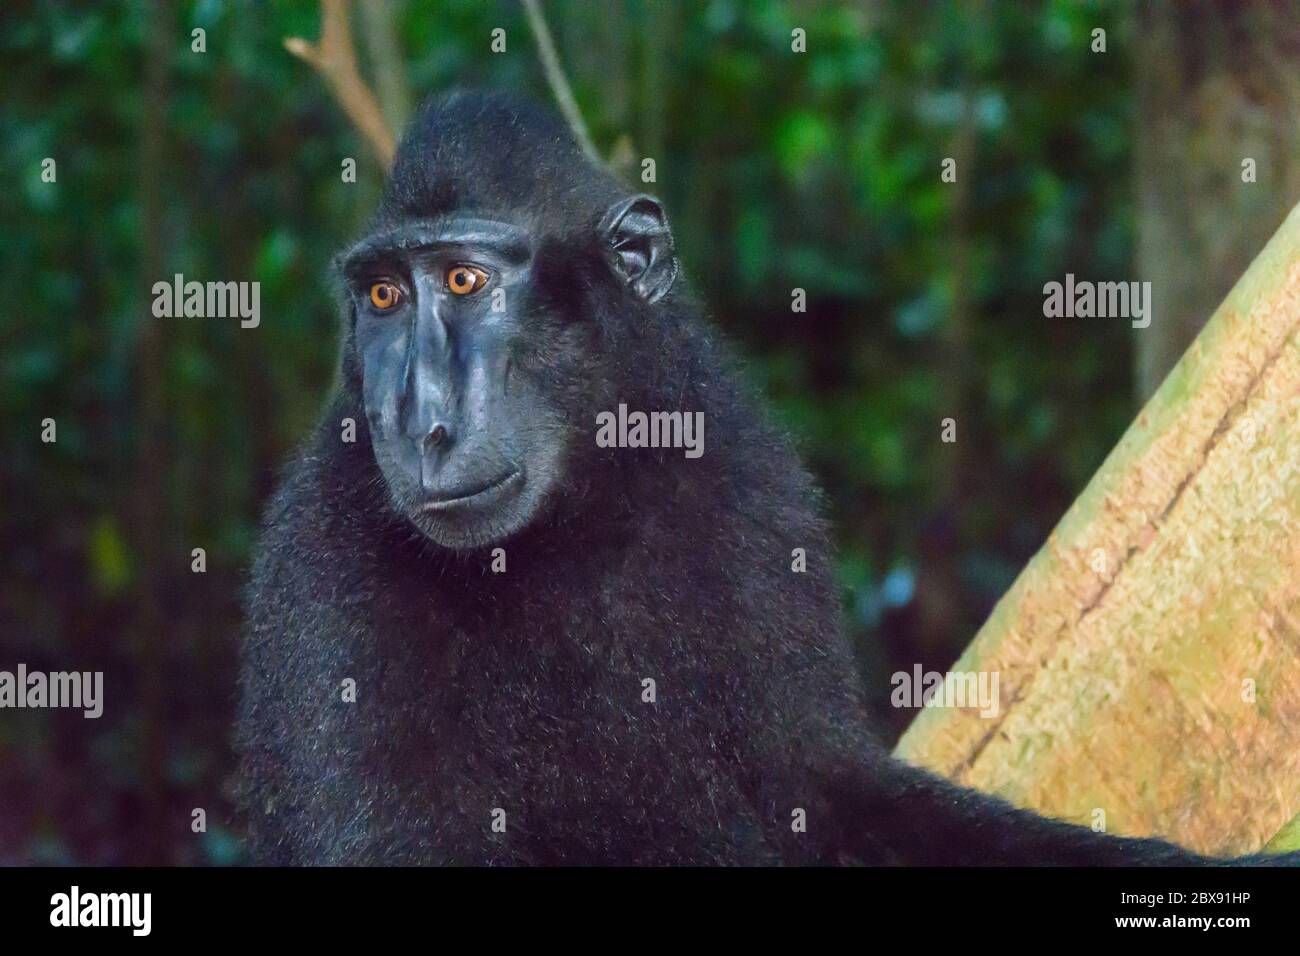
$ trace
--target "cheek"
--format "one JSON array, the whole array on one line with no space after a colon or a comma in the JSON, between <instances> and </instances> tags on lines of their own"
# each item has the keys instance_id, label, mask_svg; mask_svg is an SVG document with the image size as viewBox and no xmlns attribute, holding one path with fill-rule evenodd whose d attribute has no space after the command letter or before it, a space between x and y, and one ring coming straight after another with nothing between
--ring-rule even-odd
<instances>
[{"instance_id":1,"label":"cheek","mask_svg":"<svg viewBox=\"0 0 1300 956\"><path fill-rule=\"evenodd\" d=\"M372 430L378 438L395 431L405 363L405 351L402 337L393 335L383 336L369 335L360 349L362 372L362 390L366 413Z\"/></svg>"},{"instance_id":2,"label":"cheek","mask_svg":"<svg viewBox=\"0 0 1300 956\"><path fill-rule=\"evenodd\" d=\"M565 476L573 457L576 444L584 440L580 430L556 408L539 404L534 407L522 432L525 446L521 457L526 466L530 491L539 502L564 484Z\"/></svg>"},{"instance_id":3,"label":"cheek","mask_svg":"<svg viewBox=\"0 0 1300 956\"><path fill-rule=\"evenodd\" d=\"M611 377L605 369L594 332L589 324L582 323L553 329L540 340L545 344L529 351L519 364L543 400L562 419L577 423L604 407L612 395Z\"/></svg>"},{"instance_id":4,"label":"cheek","mask_svg":"<svg viewBox=\"0 0 1300 956\"><path fill-rule=\"evenodd\" d=\"M503 437L517 455L529 463L531 472L540 463L552 461L562 456L576 432L578 419L563 399L554 381L539 375L536 369L521 368L517 363L511 375L508 396L497 422Z\"/></svg>"}]
</instances>

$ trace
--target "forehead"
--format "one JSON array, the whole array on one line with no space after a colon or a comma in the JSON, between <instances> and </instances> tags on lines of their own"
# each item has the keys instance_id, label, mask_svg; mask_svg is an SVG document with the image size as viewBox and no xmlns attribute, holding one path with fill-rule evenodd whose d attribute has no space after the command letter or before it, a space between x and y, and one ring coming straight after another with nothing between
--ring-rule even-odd
<instances>
[{"instance_id":1,"label":"forehead","mask_svg":"<svg viewBox=\"0 0 1300 956\"><path fill-rule=\"evenodd\" d=\"M528 257L532 244L532 233L526 226L498 218L471 216L441 216L424 219L412 219L400 224L380 226L343 253L340 260L345 271L357 265L379 258L388 258L449 249L477 249L488 250L505 259L522 261Z\"/></svg>"}]
</instances>

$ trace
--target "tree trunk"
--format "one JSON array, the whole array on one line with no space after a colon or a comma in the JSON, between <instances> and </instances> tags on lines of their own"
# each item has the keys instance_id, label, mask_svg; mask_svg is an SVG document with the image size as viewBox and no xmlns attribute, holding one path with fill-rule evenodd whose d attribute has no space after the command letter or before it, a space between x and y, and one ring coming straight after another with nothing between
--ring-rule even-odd
<instances>
[{"instance_id":1,"label":"tree trunk","mask_svg":"<svg viewBox=\"0 0 1300 956\"><path fill-rule=\"evenodd\" d=\"M1300 357L1300 211L1297 206L1238 283L952 669L998 675L999 711L983 719L977 707L923 709L896 750L902 758L1048 814L1092 825L1101 809L1108 832L1160 835L1205 852L1234 853L1257 850L1300 810Z\"/></svg>"},{"instance_id":2,"label":"tree trunk","mask_svg":"<svg viewBox=\"0 0 1300 956\"><path fill-rule=\"evenodd\" d=\"M1300 22L1293 2L1244 4L1197 0L1189 3L1146 3L1139 9L1134 51L1138 125L1135 151L1137 191L1137 269L1140 279L1151 281L1154 305L1151 325L1134 331L1138 400L1147 400L1200 330L1201 325L1300 194L1300 80L1294 67L1300 54Z\"/></svg>"},{"instance_id":3,"label":"tree trunk","mask_svg":"<svg viewBox=\"0 0 1300 956\"><path fill-rule=\"evenodd\" d=\"M172 545L170 484L172 455L167 438L167 369L169 349L168 320L152 316L149 297L153 284L166 278L163 198L165 194L164 169L172 48L176 41L172 6L160 3L149 18L139 184L141 217L140 250L142 302L135 346L138 387L136 398L137 428L131 508L134 551L140 583L132 649L137 663L142 724L140 780L146 825L138 852L140 863L165 864L166 833L164 752L166 651L170 628L164 604L165 582L175 578L174 566L185 562Z\"/></svg>"}]
</instances>

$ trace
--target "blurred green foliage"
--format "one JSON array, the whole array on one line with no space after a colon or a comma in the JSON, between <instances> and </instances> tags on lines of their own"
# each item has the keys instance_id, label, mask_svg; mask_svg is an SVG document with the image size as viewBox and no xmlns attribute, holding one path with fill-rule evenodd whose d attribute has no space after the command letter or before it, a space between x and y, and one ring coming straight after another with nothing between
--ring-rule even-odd
<instances>
[{"instance_id":1,"label":"blurred green foliage","mask_svg":"<svg viewBox=\"0 0 1300 956\"><path fill-rule=\"evenodd\" d=\"M809 4L756 0L554 2L544 5L577 97L602 152L627 138L633 158L652 157L687 273L712 316L742 345L752 374L825 486L841 549L841 581L868 692L890 737L908 717L885 707L889 671L950 663L1108 451L1133 414L1125 322L1043 320L1041 285L1067 271L1097 279L1125 275L1133 252L1130 171L1132 105L1123 8L1064 0L1035 4L909 3ZM327 272L332 253L354 236L379 195L380 171L313 71L283 51L284 36L318 36L316 4L200 0L169 7L168 75L163 114L152 114L146 89L156 5L46 2L10 4L0 15L5 94L0 120L0 158L12 181L1 193L0 321L1 539L6 566L0 586L0 668L105 670L106 713L98 722L62 712L0 713L0 861L223 862L239 859L238 826L229 811L230 734L240 589L262 504L279 465L311 424L335 372L337 311ZM525 89L550 100L522 12L513 2L446 1L392 4L405 75L416 96L462 85ZM140 502L141 331L150 321L149 286L180 271L188 278L261 281L261 326L253 331L219 319L168 320L162 347L160 500ZM162 129L160 276L145 275L142 131ZM160 555L141 549L136 526L142 504L161 521ZM959 152L968 133L964 207L939 165ZM147 633L141 602L155 602L167 625ZM1090 53L1089 30L1105 27L1111 53ZM939 442L942 419L957 419L958 445ZM207 573L190 573L191 548L207 549ZM192 808L208 810L208 833L190 832ZM341 182L343 158L358 159L359 183ZM507 52L489 53L492 28L507 29ZM808 53L790 52L792 28L807 30ZM44 418L57 421L57 444L39 441ZM807 290L807 312L791 312L793 288ZM206 53L191 52L193 28L206 29ZM57 182L41 181L44 158L57 160Z\"/></svg>"}]
</instances>

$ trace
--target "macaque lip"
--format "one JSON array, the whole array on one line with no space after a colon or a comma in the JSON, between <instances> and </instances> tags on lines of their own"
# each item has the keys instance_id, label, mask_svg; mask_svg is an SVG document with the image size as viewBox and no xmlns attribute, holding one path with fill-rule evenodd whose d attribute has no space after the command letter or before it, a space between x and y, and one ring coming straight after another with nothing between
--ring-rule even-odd
<instances>
[{"instance_id":1,"label":"macaque lip","mask_svg":"<svg viewBox=\"0 0 1300 956\"><path fill-rule=\"evenodd\" d=\"M523 477L520 469L513 469L507 473L476 489L465 492L456 492L446 496L430 497L421 502L417 510L423 513L443 513L470 506L480 506L492 503L510 493L517 491L523 483Z\"/></svg>"}]
</instances>

